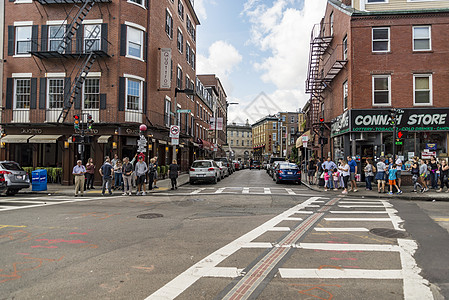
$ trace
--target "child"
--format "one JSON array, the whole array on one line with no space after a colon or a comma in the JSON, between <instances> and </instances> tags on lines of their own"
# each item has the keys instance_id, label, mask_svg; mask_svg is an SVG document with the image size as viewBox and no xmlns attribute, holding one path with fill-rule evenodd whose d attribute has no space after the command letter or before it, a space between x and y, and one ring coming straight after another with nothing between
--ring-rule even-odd
<instances>
[{"instance_id":1,"label":"child","mask_svg":"<svg viewBox=\"0 0 449 300\"><path fill-rule=\"evenodd\" d=\"M329 181L330 177L328 169L325 169L324 172L325 187L325 191L329 190L328 189L328 185L330 184Z\"/></svg>"},{"instance_id":2,"label":"child","mask_svg":"<svg viewBox=\"0 0 449 300\"><path fill-rule=\"evenodd\" d=\"M339 186L339 182L340 180L339 175L340 175L337 168L336 167L333 171L333 174L332 174L334 182L334 191L337 191Z\"/></svg>"},{"instance_id":3,"label":"child","mask_svg":"<svg viewBox=\"0 0 449 300\"><path fill-rule=\"evenodd\" d=\"M387 194L392 195L393 193L393 186L395 186L398 192L396 193L398 194L402 194L402 192L396 183L396 182L397 165L393 164L391 168L389 170L389 178L390 192Z\"/></svg>"}]
</instances>

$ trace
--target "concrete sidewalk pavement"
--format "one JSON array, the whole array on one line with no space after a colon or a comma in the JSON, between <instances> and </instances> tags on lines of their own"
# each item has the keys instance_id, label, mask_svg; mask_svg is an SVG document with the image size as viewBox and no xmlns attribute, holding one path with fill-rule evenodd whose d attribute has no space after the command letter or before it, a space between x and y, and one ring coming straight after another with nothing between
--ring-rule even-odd
<instances>
[{"instance_id":1,"label":"concrete sidewalk pavement","mask_svg":"<svg viewBox=\"0 0 449 300\"><path fill-rule=\"evenodd\" d=\"M59 184L47 184L47 191L32 191L31 187L28 189L24 189L19 192L21 194L40 194L63 195L74 195L74 185L70 186L66 186ZM171 180L168 178L164 179L161 179L157 181L158 188L151 191L147 190L147 194L162 192L165 192L171 189ZM189 174L182 174L178 178L178 187L189 183ZM101 186L95 186L95 190L88 190L83 193L89 196L101 195ZM114 195L120 195L123 193L121 190L112 191ZM133 195L136 191L136 188L133 189ZM145 186L148 187L148 182Z\"/></svg>"}]
</instances>

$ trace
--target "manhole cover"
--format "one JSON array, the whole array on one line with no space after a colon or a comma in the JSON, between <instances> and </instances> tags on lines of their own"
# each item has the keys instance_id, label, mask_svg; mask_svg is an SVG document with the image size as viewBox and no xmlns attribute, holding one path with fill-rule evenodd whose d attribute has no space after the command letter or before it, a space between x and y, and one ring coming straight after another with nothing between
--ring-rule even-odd
<instances>
[{"instance_id":1,"label":"manhole cover","mask_svg":"<svg viewBox=\"0 0 449 300\"><path fill-rule=\"evenodd\" d=\"M396 230L392 229L382 228L375 228L370 230L370 233L380 236L388 238L405 238L409 236L406 232Z\"/></svg>"},{"instance_id":2,"label":"manhole cover","mask_svg":"<svg viewBox=\"0 0 449 300\"><path fill-rule=\"evenodd\" d=\"M148 213L150 214L146 214L138 215L137 218L148 219L160 218L164 216L162 214L154 213Z\"/></svg>"}]
</instances>

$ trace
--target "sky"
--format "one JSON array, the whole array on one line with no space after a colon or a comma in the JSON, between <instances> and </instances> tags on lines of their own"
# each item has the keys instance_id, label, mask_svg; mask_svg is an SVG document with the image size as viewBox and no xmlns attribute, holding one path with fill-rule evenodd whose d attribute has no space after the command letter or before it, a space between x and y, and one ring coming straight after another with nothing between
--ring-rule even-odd
<instances>
[{"instance_id":1,"label":"sky","mask_svg":"<svg viewBox=\"0 0 449 300\"><path fill-rule=\"evenodd\" d=\"M305 83L309 58L310 34L314 24L319 23L325 12L326 0L194 0L195 10L202 24L197 27L197 74L216 74L224 86L228 102L239 104L229 106L228 123L245 123L248 119L250 124L266 115L284 111L299 111L310 97L305 92Z\"/></svg>"}]
</instances>

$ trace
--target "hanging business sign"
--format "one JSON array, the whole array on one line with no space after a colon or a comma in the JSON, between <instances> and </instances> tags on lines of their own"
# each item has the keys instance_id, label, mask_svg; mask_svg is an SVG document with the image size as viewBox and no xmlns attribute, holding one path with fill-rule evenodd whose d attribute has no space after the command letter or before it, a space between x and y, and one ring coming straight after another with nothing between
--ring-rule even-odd
<instances>
[{"instance_id":1,"label":"hanging business sign","mask_svg":"<svg viewBox=\"0 0 449 300\"><path fill-rule=\"evenodd\" d=\"M410 109L403 109L403 112L398 114L397 125L397 130L408 131L449 131L449 109L437 108L414 108ZM386 132L393 131L393 127L390 123L390 109L369 109L365 110L350 110L351 128L351 132Z\"/></svg>"},{"instance_id":2,"label":"hanging business sign","mask_svg":"<svg viewBox=\"0 0 449 300\"><path fill-rule=\"evenodd\" d=\"M170 89L171 87L171 69L172 49L170 48L162 48L161 51L160 82L160 89Z\"/></svg>"},{"instance_id":3,"label":"hanging business sign","mask_svg":"<svg viewBox=\"0 0 449 300\"><path fill-rule=\"evenodd\" d=\"M349 115L349 111L345 111L343 114L337 117L332 121L331 128L331 135L332 137L343 134L349 131L349 119L350 121Z\"/></svg>"}]
</instances>

